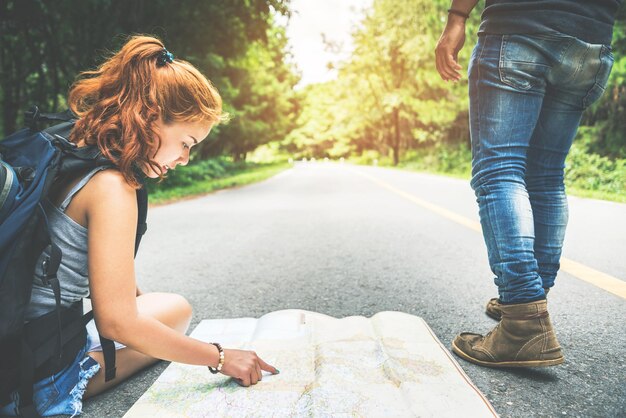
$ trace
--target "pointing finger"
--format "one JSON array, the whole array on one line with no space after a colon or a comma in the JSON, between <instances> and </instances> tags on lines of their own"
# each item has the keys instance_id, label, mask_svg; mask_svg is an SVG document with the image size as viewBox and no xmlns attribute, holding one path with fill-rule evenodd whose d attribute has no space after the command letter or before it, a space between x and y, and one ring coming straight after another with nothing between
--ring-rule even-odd
<instances>
[{"instance_id":1,"label":"pointing finger","mask_svg":"<svg viewBox=\"0 0 626 418\"><path fill-rule=\"evenodd\" d=\"M260 358L258 359L261 369L264 370L273 374L278 374L279 372L279 370L275 368L275 367L268 364Z\"/></svg>"}]
</instances>

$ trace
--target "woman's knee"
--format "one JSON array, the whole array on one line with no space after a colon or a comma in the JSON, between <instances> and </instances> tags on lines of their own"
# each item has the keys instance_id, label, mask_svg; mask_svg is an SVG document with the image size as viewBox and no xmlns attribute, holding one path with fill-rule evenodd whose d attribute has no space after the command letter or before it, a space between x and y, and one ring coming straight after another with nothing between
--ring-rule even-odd
<instances>
[{"instance_id":1,"label":"woman's knee","mask_svg":"<svg viewBox=\"0 0 626 418\"><path fill-rule=\"evenodd\" d=\"M181 295L177 294L170 294L172 298L172 303L175 307L175 308L179 313L182 318L189 320L192 318L193 313L193 309L191 305L186 298Z\"/></svg>"},{"instance_id":2,"label":"woman's knee","mask_svg":"<svg viewBox=\"0 0 626 418\"><path fill-rule=\"evenodd\" d=\"M168 306L171 313L176 320L176 324L175 328L180 330L184 328L183 332L185 332L192 318L193 310L191 305L186 298L181 295L172 293L163 293L164 306Z\"/></svg>"},{"instance_id":3,"label":"woman's knee","mask_svg":"<svg viewBox=\"0 0 626 418\"><path fill-rule=\"evenodd\" d=\"M154 317L161 322L172 328L185 332L191 320L193 311L190 303L182 295L171 293L147 293L142 295L137 298L138 308L142 314Z\"/></svg>"}]
</instances>

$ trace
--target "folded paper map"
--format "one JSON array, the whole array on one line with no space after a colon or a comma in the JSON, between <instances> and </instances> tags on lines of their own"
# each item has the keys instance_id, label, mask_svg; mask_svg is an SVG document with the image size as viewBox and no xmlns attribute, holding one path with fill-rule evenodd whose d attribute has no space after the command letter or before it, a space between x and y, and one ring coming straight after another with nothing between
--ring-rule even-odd
<instances>
[{"instance_id":1,"label":"folded paper map","mask_svg":"<svg viewBox=\"0 0 626 418\"><path fill-rule=\"evenodd\" d=\"M224 347L255 350L260 357L280 370L278 376L265 373L259 383L244 389L226 375L208 373L207 368L172 363L124 417L441 417L491 417L498 416L488 401L478 390L421 318L400 312L381 312L369 318L356 316L339 319L317 313L299 310L284 310L267 314L258 319L251 318L203 320L190 336L208 342L220 342Z\"/></svg>"}]
</instances>

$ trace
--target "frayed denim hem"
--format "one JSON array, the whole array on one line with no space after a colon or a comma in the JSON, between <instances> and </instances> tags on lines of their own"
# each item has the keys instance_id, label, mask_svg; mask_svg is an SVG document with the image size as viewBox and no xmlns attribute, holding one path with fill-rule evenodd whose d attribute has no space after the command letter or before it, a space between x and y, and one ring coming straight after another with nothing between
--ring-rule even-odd
<instances>
[{"instance_id":1,"label":"frayed denim hem","mask_svg":"<svg viewBox=\"0 0 626 418\"><path fill-rule=\"evenodd\" d=\"M71 404L72 410L73 408L72 418L82 413L83 401L83 397L90 379L100 370L100 364L96 362L90 367L86 369L85 363L90 360L93 361L91 357L87 356L79 363L80 367L79 380L74 388L70 391Z\"/></svg>"}]
</instances>

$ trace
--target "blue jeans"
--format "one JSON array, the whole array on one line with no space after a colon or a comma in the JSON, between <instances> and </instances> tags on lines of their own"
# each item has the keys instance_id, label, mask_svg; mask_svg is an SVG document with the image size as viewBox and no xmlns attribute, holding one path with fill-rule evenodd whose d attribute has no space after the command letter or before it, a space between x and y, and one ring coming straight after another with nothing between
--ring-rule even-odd
<instances>
[{"instance_id":1,"label":"blue jeans","mask_svg":"<svg viewBox=\"0 0 626 418\"><path fill-rule=\"evenodd\" d=\"M568 218L568 209L564 183L564 163L579 125L583 111L603 93L613 62L610 46L590 44L560 33L546 33L529 35L480 35L469 65L470 126L472 147L472 187L476 194L483 233L487 248L490 266L503 303L523 303L545 298L544 290L553 286L558 269Z\"/></svg>"},{"instance_id":2,"label":"blue jeans","mask_svg":"<svg viewBox=\"0 0 626 418\"><path fill-rule=\"evenodd\" d=\"M89 381L99 370L100 366L94 359L87 355L87 349L90 345L89 338L87 343L78 353L72 363L56 374L36 382L34 386L33 401L36 409L41 416L69 415L73 417L82 413L83 396ZM13 401L5 406L0 406L0 416L19 416L18 406L19 402L19 394L15 391L11 397Z\"/></svg>"}]
</instances>

